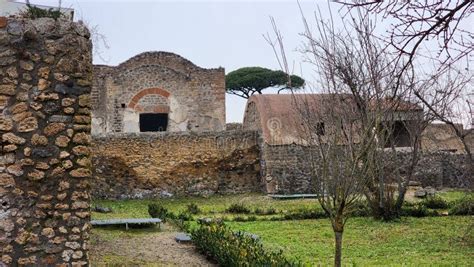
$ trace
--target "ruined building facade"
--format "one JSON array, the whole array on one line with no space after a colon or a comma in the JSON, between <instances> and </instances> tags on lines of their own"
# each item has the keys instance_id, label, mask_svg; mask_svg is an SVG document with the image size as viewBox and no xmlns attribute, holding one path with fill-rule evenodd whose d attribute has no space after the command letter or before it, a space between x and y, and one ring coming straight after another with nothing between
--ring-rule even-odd
<instances>
[{"instance_id":1,"label":"ruined building facade","mask_svg":"<svg viewBox=\"0 0 474 267\"><path fill-rule=\"evenodd\" d=\"M178 55L166 52L147 52L138 55L115 67L100 65L94 66L94 85L92 90L93 112L93 135L105 135L111 133L169 132L197 132L220 131L224 130L225 124L225 74L223 68L213 69L203 69Z\"/></svg>"},{"instance_id":2,"label":"ruined building facade","mask_svg":"<svg viewBox=\"0 0 474 267\"><path fill-rule=\"evenodd\" d=\"M147 52L138 55L115 67L99 65L94 67L94 81L91 95L93 110L92 114L93 160L95 184L93 188L94 196L102 198L130 198L155 197L164 194L191 195L259 191L259 150L257 142L258 134L254 131L225 131L225 74L223 68L211 69L200 68L191 62L176 54L165 52Z\"/></svg>"}]
</instances>

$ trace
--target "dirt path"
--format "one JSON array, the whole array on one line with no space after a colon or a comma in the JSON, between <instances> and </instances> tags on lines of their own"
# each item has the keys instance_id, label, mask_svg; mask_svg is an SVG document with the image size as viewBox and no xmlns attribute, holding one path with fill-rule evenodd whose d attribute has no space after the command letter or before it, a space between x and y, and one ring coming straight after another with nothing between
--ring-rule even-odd
<instances>
[{"instance_id":1,"label":"dirt path","mask_svg":"<svg viewBox=\"0 0 474 267\"><path fill-rule=\"evenodd\" d=\"M208 261L200 254L195 249L193 245L189 244L180 244L175 241L176 232L163 231L165 232L151 232L144 235L135 235L121 234L112 238L99 232L92 233L91 240L91 245L89 254L91 261L91 266L216 266Z\"/></svg>"}]
</instances>

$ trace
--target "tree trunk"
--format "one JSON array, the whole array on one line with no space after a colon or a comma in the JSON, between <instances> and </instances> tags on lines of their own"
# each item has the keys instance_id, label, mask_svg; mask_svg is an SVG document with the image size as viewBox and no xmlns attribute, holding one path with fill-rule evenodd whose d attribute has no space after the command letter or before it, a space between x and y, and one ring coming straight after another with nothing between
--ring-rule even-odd
<instances>
[{"instance_id":1,"label":"tree trunk","mask_svg":"<svg viewBox=\"0 0 474 267\"><path fill-rule=\"evenodd\" d=\"M334 266L336 267L340 267L342 263L342 241L344 226L344 222L342 214L337 214L334 219L332 223L333 229L335 236L335 255Z\"/></svg>"},{"instance_id":2,"label":"tree trunk","mask_svg":"<svg viewBox=\"0 0 474 267\"><path fill-rule=\"evenodd\" d=\"M336 232L335 230L335 257L334 266L336 267L340 267L342 262L342 242L343 232Z\"/></svg>"}]
</instances>

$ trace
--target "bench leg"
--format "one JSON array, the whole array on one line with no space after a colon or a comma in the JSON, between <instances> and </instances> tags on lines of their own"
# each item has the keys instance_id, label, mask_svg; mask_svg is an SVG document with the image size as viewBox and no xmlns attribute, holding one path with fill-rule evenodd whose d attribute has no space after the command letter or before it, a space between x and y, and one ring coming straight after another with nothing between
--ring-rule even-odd
<instances>
[{"instance_id":1,"label":"bench leg","mask_svg":"<svg viewBox=\"0 0 474 267\"><path fill-rule=\"evenodd\" d=\"M126 223L126 230L130 229L128 227L128 223Z\"/></svg>"}]
</instances>

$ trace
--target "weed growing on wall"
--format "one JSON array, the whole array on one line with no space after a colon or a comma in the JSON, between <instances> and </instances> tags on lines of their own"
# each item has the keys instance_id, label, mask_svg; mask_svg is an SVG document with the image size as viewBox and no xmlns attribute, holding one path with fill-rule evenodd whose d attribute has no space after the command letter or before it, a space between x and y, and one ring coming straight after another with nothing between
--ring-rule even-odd
<instances>
[{"instance_id":1,"label":"weed growing on wall","mask_svg":"<svg viewBox=\"0 0 474 267\"><path fill-rule=\"evenodd\" d=\"M27 8L23 11L22 11L20 15L26 18L34 19L43 18L52 18L56 20L63 16L62 12L58 9L48 8L50 9L45 9L34 6L27 4Z\"/></svg>"}]
</instances>

